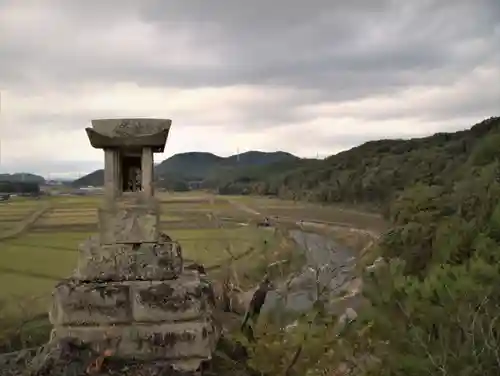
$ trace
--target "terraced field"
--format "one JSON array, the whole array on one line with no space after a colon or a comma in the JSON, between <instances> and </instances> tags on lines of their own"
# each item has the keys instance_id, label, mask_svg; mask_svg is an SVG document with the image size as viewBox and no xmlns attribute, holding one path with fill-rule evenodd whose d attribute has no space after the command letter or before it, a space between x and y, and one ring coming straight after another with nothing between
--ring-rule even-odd
<instances>
[{"instance_id":1,"label":"terraced field","mask_svg":"<svg viewBox=\"0 0 500 376\"><path fill-rule=\"evenodd\" d=\"M295 222L302 220L322 221L348 224L335 233L322 229L342 247L363 248L370 239L363 239L347 225L369 228L380 223L380 218L341 208L325 207L266 198L217 196L197 193L173 194L157 194L162 210L161 220L163 231L181 243L185 258L204 264L212 280L220 282L229 278L233 286L239 287L242 291L249 292L261 281L264 274L268 274L274 280L282 281L302 269L310 252L298 252L299 243L289 230L300 227ZM89 236L97 232L97 209L103 197L97 196L65 196L39 199L13 199L0 205L0 350L6 352L42 344L46 341L51 329L47 315L51 293L56 283L71 274L77 264L79 244ZM272 217L273 227L260 227L256 225L266 217ZM239 328L239 322L234 316L228 316L230 327ZM307 231L319 231L320 226L309 226Z\"/></svg>"},{"instance_id":2,"label":"terraced field","mask_svg":"<svg viewBox=\"0 0 500 376\"><path fill-rule=\"evenodd\" d=\"M34 296L41 296L39 309L45 310L46 299L57 281L68 276L76 266L78 253L78 245L97 230L97 208L102 198L98 196L67 196L39 199L14 199L0 206L0 237L7 235L0 243L0 300L22 299ZM274 232L243 224L248 218L248 214L236 208L226 200L207 195L179 194L160 194L162 209L161 219L163 230L182 243L185 258L200 262L213 269L225 263L232 258L237 259L251 250L259 251L268 249L274 238Z\"/></svg>"},{"instance_id":3,"label":"terraced field","mask_svg":"<svg viewBox=\"0 0 500 376\"><path fill-rule=\"evenodd\" d=\"M274 217L284 221L289 220L298 221L303 220L304 222L308 221L329 223L333 225L344 225L381 231L385 229L387 225L379 214L370 213L349 207L342 207L338 205L327 205L323 206L313 203L289 201L266 197L244 196L227 196L227 199L232 201L237 204L250 208L249 215L253 210L254 214L258 213L263 216Z\"/></svg>"},{"instance_id":4,"label":"terraced field","mask_svg":"<svg viewBox=\"0 0 500 376\"><path fill-rule=\"evenodd\" d=\"M351 210L255 197L221 197L207 194L193 193L176 194L158 193L162 208L161 222L163 230L182 244L185 258L203 263L210 271L214 278L223 278L222 273L228 273L227 265L231 264L232 273L239 272L238 283L242 286L250 286L261 278L267 264L288 258L297 253L282 232L266 228L258 228L255 224L265 216L277 218L283 223L304 220L326 221L332 223L355 223L360 227L374 228L381 223L380 218ZM97 208L103 197L97 196L70 196L35 199L16 199L0 204L0 309L3 301L20 301L37 296L37 305L30 305L30 311L46 311L47 298L56 282L70 275L77 263L78 245L91 235L97 232Z\"/></svg>"}]
</instances>

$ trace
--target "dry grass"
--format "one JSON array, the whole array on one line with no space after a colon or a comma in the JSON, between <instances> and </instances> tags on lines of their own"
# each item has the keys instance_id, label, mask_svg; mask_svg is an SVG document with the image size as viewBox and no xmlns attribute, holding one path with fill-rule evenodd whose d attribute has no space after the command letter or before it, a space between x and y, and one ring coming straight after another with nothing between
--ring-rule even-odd
<instances>
[{"instance_id":1,"label":"dry grass","mask_svg":"<svg viewBox=\"0 0 500 376\"><path fill-rule=\"evenodd\" d=\"M275 198L248 196L225 196L223 197L233 201L238 204L246 206L258 212L263 216L272 217L284 222L289 221L311 221L328 223L334 225L343 225L347 227L353 227L371 230L377 232L383 231L387 228L387 224L379 214L370 213L354 208L341 205L326 205L322 206L312 203L281 200Z\"/></svg>"}]
</instances>

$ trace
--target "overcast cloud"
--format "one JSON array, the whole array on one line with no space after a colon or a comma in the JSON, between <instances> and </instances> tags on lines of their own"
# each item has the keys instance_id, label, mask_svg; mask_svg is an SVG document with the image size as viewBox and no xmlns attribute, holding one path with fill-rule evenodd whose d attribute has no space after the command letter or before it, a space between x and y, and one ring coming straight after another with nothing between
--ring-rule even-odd
<instances>
[{"instance_id":1,"label":"overcast cloud","mask_svg":"<svg viewBox=\"0 0 500 376\"><path fill-rule=\"evenodd\" d=\"M247 150L285 150L304 157L327 156L371 139L422 136L436 132L463 129L487 117L500 115L500 0L272 0L237 1L231 0L99 0L0 0L0 87L2 95L0 172L26 171L55 176L82 174L102 166L102 153L91 148L83 130L94 117L167 117L174 121L165 153L158 160L183 151L208 151L224 156Z\"/></svg>"}]
</instances>

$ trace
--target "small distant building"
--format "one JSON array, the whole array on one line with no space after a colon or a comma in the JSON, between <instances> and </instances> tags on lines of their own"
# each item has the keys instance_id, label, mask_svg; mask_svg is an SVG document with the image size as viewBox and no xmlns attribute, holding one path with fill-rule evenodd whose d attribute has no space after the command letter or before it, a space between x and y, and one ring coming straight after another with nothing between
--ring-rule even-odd
<instances>
[{"instance_id":1,"label":"small distant building","mask_svg":"<svg viewBox=\"0 0 500 376\"><path fill-rule=\"evenodd\" d=\"M104 192L103 187L100 187L89 186L85 187L82 187L72 191L73 194L78 195L84 195L99 194Z\"/></svg>"},{"instance_id":2,"label":"small distant building","mask_svg":"<svg viewBox=\"0 0 500 376\"><path fill-rule=\"evenodd\" d=\"M11 197L11 195L9 194L0 194L0 202L4 202L9 200Z\"/></svg>"},{"instance_id":3,"label":"small distant building","mask_svg":"<svg viewBox=\"0 0 500 376\"><path fill-rule=\"evenodd\" d=\"M190 190L194 190L201 189L203 184L203 181L189 181L188 184L188 186Z\"/></svg>"}]
</instances>

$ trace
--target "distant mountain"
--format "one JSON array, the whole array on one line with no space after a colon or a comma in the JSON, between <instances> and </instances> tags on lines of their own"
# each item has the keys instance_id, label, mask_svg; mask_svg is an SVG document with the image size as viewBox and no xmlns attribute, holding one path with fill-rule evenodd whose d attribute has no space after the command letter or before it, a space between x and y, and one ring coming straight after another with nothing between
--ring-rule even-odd
<instances>
[{"instance_id":1,"label":"distant mountain","mask_svg":"<svg viewBox=\"0 0 500 376\"><path fill-rule=\"evenodd\" d=\"M45 179L38 175L27 173L16 173L12 174L0 174L0 193L4 193L11 194L15 193L18 194L38 194L40 191L40 185L45 184Z\"/></svg>"},{"instance_id":2,"label":"distant mountain","mask_svg":"<svg viewBox=\"0 0 500 376\"><path fill-rule=\"evenodd\" d=\"M221 157L211 153L203 152L192 152L176 154L155 166L155 174L157 181L157 185L168 188L193 181L211 181L218 180L223 176L234 176L243 169L255 168L259 168L277 163L293 163L301 160L301 159L289 153L280 151L276 152L270 152L251 151L227 157ZM93 172L73 182L72 186L99 186L103 184L104 178L103 169Z\"/></svg>"},{"instance_id":3,"label":"distant mountain","mask_svg":"<svg viewBox=\"0 0 500 376\"><path fill-rule=\"evenodd\" d=\"M390 139L370 141L322 160L299 161L288 166L269 165L254 171L252 175L246 170L228 180L218 180L217 185L219 192L232 194L247 193L274 195L287 199L297 199L332 203L337 202L367 205L378 208L384 208L404 191L419 184L431 186L452 186L459 179L464 185L469 183L464 177L467 171L473 175L478 174L484 164L500 163L500 117L492 117L481 122L466 130L448 133L437 133L428 137L408 139ZM492 174L500 174L491 165Z\"/></svg>"},{"instance_id":4,"label":"distant mountain","mask_svg":"<svg viewBox=\"0 0 500 376\"><path fill-rule=\"evenodd\" d=\"M225 160L230 158L225 158L206 152L190 152L177 154L163 161L155 167L155 173L158 178L169 177L181 178L187 180L203 180L210 172L214 167L223 164Z\"/></svg>"},{"instance_id":5,"label":"distant mountain","mask_svg":"<svg viewBox=\"0 0 500 376\"><path fill-rule=\"evenodd\" d=\"M225 159L224 163L232 165L245 166L259 166L272 164L276 162L292 161L296 161L301 159L289 153L281 151L275 152L269 152L249 151L247 152L231 156Z\"/></svg>"},{"instance_id":6,"label":"distant mountain","mask_svg":"<svg viewBox=\"0 0 500 376\"><path fill-rule=\"evenodd\" d=\"M102 186L104 181L104 171L103 169L99 169L92 172L78 179L74 180L71 184L71 185L76 187L97 186Z\"/></svg>"},{"instance_id":7,"label":"distant mountain","mask_svg":"<svg viewBox=\"0 0 500 376\"><path fill-rule=\"evenodd\" d=\"M32 183L43 184L46 180L41 176L29 173L14 173L12 174L0 174L0 181L17 182L21 182Z\"/></svg>"}]
</instances>

